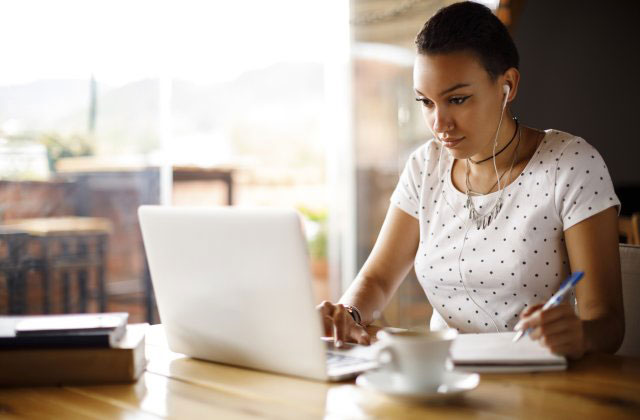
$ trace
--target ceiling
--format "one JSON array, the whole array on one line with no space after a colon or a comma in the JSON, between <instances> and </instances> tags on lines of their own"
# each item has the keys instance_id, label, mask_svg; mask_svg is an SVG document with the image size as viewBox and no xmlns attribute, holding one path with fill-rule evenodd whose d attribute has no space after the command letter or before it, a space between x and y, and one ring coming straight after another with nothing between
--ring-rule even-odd
<instances>
[{"instance_id":1,"label":"ceiling","mask_svg":"<svg viewBox=\"0 0 640 420\"><path fill-rule=\"evenodd\" d=\"M353 39L357 42L379 43L394 45L414 51L414 39L425 23L437 10L461 0L350 0L351 28ZM498 17L511 28L525 0L473 0L488 6L493 10L497 10Z\"/></svg>"},{"instance_id":2,"label":"ceiling","mask_svg":"<svg viewBox=\"0 0 640 420\"><path fill-rule=\"evenodd\" d=\"M365 42L389 44L407 48L413 50L415 37L426 21L430 17L440 8L456 2L456 0L351 0L351 29L353 37L356 42Z\"/></svg>"}]
</instances>

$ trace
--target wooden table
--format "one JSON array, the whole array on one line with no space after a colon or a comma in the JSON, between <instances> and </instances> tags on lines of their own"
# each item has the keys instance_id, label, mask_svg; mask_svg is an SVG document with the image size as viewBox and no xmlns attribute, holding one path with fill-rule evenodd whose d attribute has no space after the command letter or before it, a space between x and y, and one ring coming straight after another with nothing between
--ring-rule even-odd
<instances>
[{"instance_id":1,"label":"wooden table","mask_svg":"<svg viewBox=\"0 0 640 420\"><path fill-rule=\"evenodd\" d=\"M151 418L166 417L192 419L201 418L239 419L250 418L297 419L388 418L415 419L448 417L455 418L509 418L562 419L567 420L640 418L640 359L599 354L590 355L571 365L569 371L528 374L482 374L480 386L461 399L447 404L419 404L395 400L355 386L352 382L329 384L259 372L195 360L169 351L163 338L161 326L153 326L147 338L148 369L137 383L128 385L67 387L19 388L0 389L0 417L13 418L23 416L35 418Z\"/></svg>"}]
</instances>

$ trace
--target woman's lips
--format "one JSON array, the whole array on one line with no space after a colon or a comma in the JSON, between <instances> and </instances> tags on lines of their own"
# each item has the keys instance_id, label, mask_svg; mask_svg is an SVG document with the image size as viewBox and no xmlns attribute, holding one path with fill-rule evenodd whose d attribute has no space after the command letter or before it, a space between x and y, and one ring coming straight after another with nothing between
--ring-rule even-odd
<instances>
[{"instance_id":1,"label":"woman's lips","mask_svg":"<svg viewBox=\"0 0 640 420\"><path fill-rule=\"evenodd\" d=\"M465 137L462 137L458 139L442 139L443 144L448 148L453 148L457 146Z\"/></svg>"}]
</instances>

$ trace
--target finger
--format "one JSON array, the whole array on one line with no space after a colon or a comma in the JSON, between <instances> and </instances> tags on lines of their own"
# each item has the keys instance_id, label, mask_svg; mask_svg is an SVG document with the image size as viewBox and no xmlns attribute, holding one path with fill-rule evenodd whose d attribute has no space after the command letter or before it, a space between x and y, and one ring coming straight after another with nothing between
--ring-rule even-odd
<instances>
[{"instance_id":1,"label":"finger","mask_svg":"<svg viewBox=\"0 0 640 420\"><path fill-rule=\"evenodd\" d=\"M577 347L582 348L583 334L582 323L578 317L572 312L566 317L551 324L546 324L541 327L541 338L543 343L549 347L561 345L567 343L572 343Z\"/></svg>"},{"instance_id":2,"label":"finger","mask_svg":"<svg viewBox=\"0 0 640 420\"><path fill-rule=\"evenodd\" d=\"M347 317L352 318L348 314L346 310L342 304L336 304L333 315L334 333L334 341L337 347L339 347L345 342L347 335L347 330L348 326L347 321Z\"/></svg>"},{"instance_id":3,"label":"finger","mask_svg":"<svg viewBox=\"0 0 640 420\"><path fill-rule=\"evenodd\" d=\"M324 301L316 307L320 313L323 325L324 333L325 336L333 336L333 320L332 318L334 310L334 305L327 301Z\"/></svg>"},{"instance_id":4,"label":"finger","mask_svg":"<svg viewBox=\"0 0 640 420\"><path fill-rule=\"evenodd\" d=\"M569 316L575 316L575 313L571 307L565 303L545 310L538 309L528 317L520 321L514 328L519 330L529 328L534 329L542 325L552 323L562 318Z\"/></svg>"},{"instance_id":5,"label":"finger","mask_svg":"<svg viewBox=\"0 0 640 420\"><path fill-rule=\"evenodd\" d=\"M519 322L514 326L514 331L526 330L531 328L532 329L536 328L539 324L539 319L537 316L540 310L539 309L530 314L526 317L521 318Z\"/></svg>"},{"instance_id":6,"label":"finger","mask_svg":"<svg viewBox=\"0 0 640 420\"><path fill-rule=\"evenodd\" d=\"M532 316L538 311L542 309L543 304L537 304L530 307L523 309L520 314L520 319L518 323L514 326L514 330L518 331L524 329L531 327L530 322Z\"/></svg>"},{"instance_id":7,"label":"finger","mask_svg":"<svg viewBox=\"0 0 640 420\"><path fill-rule=\"evenodd\" d=\"M332 316L334 309L335 305L328 301L324 301L317 305L316 308L323 316Z\"/></svg>"},{"instance_id":8,"label":"finger","mask_svg":"<svg viewBox=\"0 0 640 420\"><path fill-rule=\"evenodd\" d=\"M542 324L550 323L562 318L569 317L575 317L575 311L570 305L566 304L561 304L557 306L552 307L540 312L539 316Z\"/></svg>"},{"instance_id":9,"label":"finger","mask_svg":"<svg viewBox=\"0 0 640 420\"><path fill-rule=\"evenodd\" d=\"M541 328L540 334L545 336L545 331L556 331L548 328L558 328L556 327L550 327L554 324L566 324L577 318L573 309L567 305L561 305L542 311L536 312L531 318L529 324L534 328Z\"/></svg>"},{"instance_id":10,"label":"finger","mask_svg":"<svg viewBox=\"0 0 640 420\"><path fill-rule=\"evenodd\" d=\"M322 318L323 326L323 333L325 337L332 337L333 335L333 320L332 318L327 316L323 316Z\"/></svg>"},{"instance_id":11,"label":"finger","mask_svg":"<svg viewBox=\"0 0 640 420\"><path fill-rule=\"evenodd\" d=\"M359 344L365 345L369 345L371 342L371 338L365 328L361 326L356 324L351 330L351 334L350 334L352 339Z\"/></svg>"},{"instance_id":12,"label":"finger","mask_svg":"<svg viewBox=\"0 0 640 420\"><path fill-rule=\"evenodd\" d=\"M568 332L570 332L572 324L570 319L561 318L557 320L539 324L536 328L534 328L529 337L534 340L559 334L565 334Z\"/></svg>"}]
</instances>

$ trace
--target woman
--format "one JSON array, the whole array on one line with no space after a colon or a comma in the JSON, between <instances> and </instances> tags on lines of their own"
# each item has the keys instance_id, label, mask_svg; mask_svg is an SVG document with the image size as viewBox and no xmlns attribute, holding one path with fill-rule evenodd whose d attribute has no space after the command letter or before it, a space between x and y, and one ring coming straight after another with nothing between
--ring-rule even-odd
<instances>
[{"instance_id":1,"label":"woman","mask_svg":"<svg viewBox=\"0 0 640 420\"><path fill-rule=\"evenodd\" d=\"M414 90L427 125L435 137L411 154L392 197L387 216L372 252L357 277L337 305L326 301L319 306L327 335L334 335L337 346L348 340L368 344L371 339L364 327L374 321L397 289L413 263L418 278L434 310L430 328L452 327L463 333L508 331L532 328L530 336L557 353L575 359L590 351L616 352L624 335L617 225L618 200L602 158L584 139L555 130L540 130L525 126L513 118L508 105L516 98L520 78L517 50L504 25L484 6L468 1L443 8L427 22L416 38L417 52L414 68ZM570 302L542 311L542 306L572 270L586 273L575 289L576 307Z\"/></svg>"}]
</instances>

